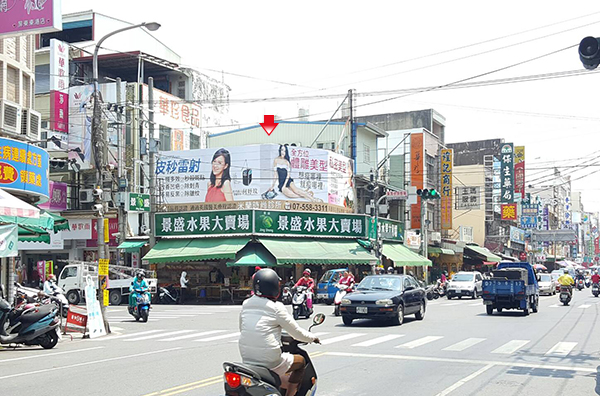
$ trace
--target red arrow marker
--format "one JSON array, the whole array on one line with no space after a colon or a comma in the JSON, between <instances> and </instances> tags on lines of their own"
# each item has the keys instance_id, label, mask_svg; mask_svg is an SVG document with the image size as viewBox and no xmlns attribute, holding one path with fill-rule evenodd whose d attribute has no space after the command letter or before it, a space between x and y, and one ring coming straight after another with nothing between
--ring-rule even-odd
<instances>
[{"instance_id":1,"label":"red arrow marker","mask_svg":"<svg viewBox=\"0 0 600 396\"><path fill-rule=\"evenodd\" d=\"M274 115L264 115L264 121L263 123L259 123L263 128L267 134L268 135L270 136L273 131L274 131L278 124L274 122Z\"/></svg>"}]
</instances>

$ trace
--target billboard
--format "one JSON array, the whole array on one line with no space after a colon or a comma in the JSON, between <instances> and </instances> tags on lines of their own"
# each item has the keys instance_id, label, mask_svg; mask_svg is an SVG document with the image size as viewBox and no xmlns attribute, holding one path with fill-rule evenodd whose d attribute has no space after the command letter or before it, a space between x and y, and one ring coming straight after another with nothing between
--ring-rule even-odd
<instances>
[{"instance_id":1,"label":"billboard","mask_svg":"<svg viewBox=\"0 0 600 396\"><path fill-rule=\"evenodd\" d=\"M515 192L515 196L523 201L525 198L525 146L514 146L514 174Z\"/></svg>"},{"instance_id":2,"label":"billboard","mask_svg":"<svg viewBox=\"0 0 600 396\"><path fill-rule=\"evenodd\" d=\"M27 192L31 194L48 198L49 188L49 156L47 152L41 148L24 142L6 138L0 138L0 183L0 187L8 191Z\"/></svg>"},{"instance_id":3,"label":"billboard","mask_svg":"<svg viewBox=\"0 0 600 396\"><path fill-rule=\"evenodd\" d=\"M441 152L441 228L444 230L452 230L452 181L453 159L453 149L443 149Z\"/></svg>"},{"instance_id":4,"label":"billboard","mask_svg":"<svg viewBox=\"0 0 600 396\"><path fill-rule=\"evenodd\" d=\"M14 36L28 34L37 34L58 31L62 30L62 15L61 0L2 0L0 3L0 36Z\"/></svg>"},{"instance_id":5,"label":"billboard","mask_svg":"<svg viewBox=\"0 0 600 396\"><path fill-rule=\"evenodd\" d=\"M258 209L313 211L320 212L334 211L351 212L354 207L354 182L351 160L345 156L325 150L274 144L263 144L234 147L160 152L157 159L155 172L157 187L158 200L171 211L220 210Z\"/></svg>"},{"instance_id":6,"label":"billboard","mask_svg":"<svg viewBox=\"0 0 600 396\"><path fill-rule=\"evenodd\" d=\"M501 160L501 203L514 203L514 149L512 143L502 145L500 156Z\"/></svg>"},{"instance_id":7,"label":"billboard","mask_svg":"<svg viewBox=\"0 0 600 396\"><path fill-rule=\"evenodd\" d=\"M410 174L411 180L411 185L419 189L423 189L424 177L424 162L423 158L424 152L424 138L422 133L411 134L410 164L411 168ZM417 204L411 204L411 229L421 229L421 198L417 196Z\"/></svg>"}]
</instances>

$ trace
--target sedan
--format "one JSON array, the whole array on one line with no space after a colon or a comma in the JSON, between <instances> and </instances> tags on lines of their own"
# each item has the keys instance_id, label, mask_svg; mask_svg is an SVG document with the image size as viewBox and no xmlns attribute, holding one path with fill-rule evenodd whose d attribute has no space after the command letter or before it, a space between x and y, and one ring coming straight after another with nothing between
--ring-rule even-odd
<instances>
[{"instance_id":1,"label":"sedan","mask_svg":"<svg viewBox=\"0 0 600 396\"><path fill-rule=\"evenodd\" d=\"M402 275L372 275L364 278L357 287L355 292L351 293L341 300L340 310L344 325L350 326L354 319L371 319L389 321L399 326L403 323L405 315L414 314L418 320L424 319L426 308L426 292L418 284L412 276Z\"/></svg>"}]
</instances>

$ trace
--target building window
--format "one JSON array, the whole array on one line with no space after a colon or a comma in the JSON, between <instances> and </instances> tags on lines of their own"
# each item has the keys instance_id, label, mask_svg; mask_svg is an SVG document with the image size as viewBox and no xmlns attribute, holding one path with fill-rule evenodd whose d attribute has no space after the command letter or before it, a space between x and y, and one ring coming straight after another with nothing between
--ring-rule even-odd
<instances>
[{"instance_id":1,"label":"building window","mask_svg":"<svg viewBox=\"0 0 600 396\"><path fill-rule=\"evenodd\" d=\"M371 163L370 152L370 146L363 144L363 162L369 164Z\"/></svg>"},{"instance_id":2,"label":"building window","mask_svg":"<svg viewBox=\"0 0 600 396\"><path fill-rule=\"evenodd\" d=\"M317 146L318 149L335 150L335 142L317 142L316 146Z\"/></svg>"},{"instance_id":3,"label":"building window","mask_svg":"<svg viewBox=\"0 0 600 396\"><path fill-rule=\"evenodd\" d=\"M185 86L185 81L178 81L178 85L177 96L182 99L185 99L185 93L186 95Z\"/></svg>"},{"instance_id":4,"label":"building window","mask_svg":"<svg viewBox=\"0 0 600 396\"><path fill-rule=\"evenodd\" d=\"M171 149L171 128L170 128L160 125L159 128L159 135L160 145L159 150L162 151L170 151Z\"/></svg>"},{"instance_id":5,"label":"building window","mask_svg":"<svg viewBox=\"0 0 600 396\"><path fill-rule=\"evenodd\" d=\"M23 75L23 79L22 94L23 101L22 105L28 108L33 107L31 103L30 102L30 94L31 90L30 83L30 79L27 75Z\"/></svg>"},{"instance_id":6,"label":"building window","mask_svg":"<svg viewBox=\"0 0 600 396\"><path fill-rule=\"evenodd\" d=\"M19 81L19 70L8 66L7 69L7 94L6 98L11 101L15 103L19 103L19 87L18 89Z\"/></svg>"},{"instance_id":7,"label":"building window","mask_svg":"<svg viewBox=\"0 0 600 396\"><path fill-rule=\"evenodd\" d=\"M200 149L200 136L190 133L190 149Z\"/></svg>"}]
</instances>

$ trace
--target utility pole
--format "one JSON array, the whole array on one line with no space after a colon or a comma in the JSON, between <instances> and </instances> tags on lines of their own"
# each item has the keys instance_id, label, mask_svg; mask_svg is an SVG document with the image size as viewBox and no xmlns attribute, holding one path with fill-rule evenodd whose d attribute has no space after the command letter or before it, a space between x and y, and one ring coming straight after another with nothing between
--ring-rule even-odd
<instances>
[{"instance_id":1,"label":"utility pole","mask_svg":"<svg viewBox=\"0 0 600 396\"><path fill-rule=\"evenodd\" d=\"M354 174L356 174L356 163L358 159L357 157L356 142L356 134L354 121L353 102L353 90L349 88L348 93L349 119L350 126L351 142L351 157L354 161Z\"/></svg>"},{"instance_id":2,"label":"utility pole","mask_svg":"<svg viewBox=\"0 0 600 396\"><path fill-rule=\"evenodd\" d=\"M157 149L157 145L153 145L155 128L154 119L154 109L153 90L154 86L152 77L148 77L149 119L149 183L150 203L149 226L149 247L153 248L156 242L155 233L156 194L155 175L155 152Z\"/></svg>"},{"instance_id":3,"label":"utility pole","mask_svg":"<svg viewBox=\"0 0 600 396\"><path fill-rule=\"evenodd\" d=\"M122 104L121 86L122 82L119 76L116 80L116 97L117 105L116 112L118 128L118 162L118 170L119 192L121 195L125 194L125 198L120 201L118 207L119 229L119 242L122 243L126 241L127 235L127 220L125 206L128 204L125 189L121 187L121 183L124 178L124 174L123 170L124 164L123 158L124 136L123 131L122 116L120 111Z\"/></svg>"}]
</instances>

